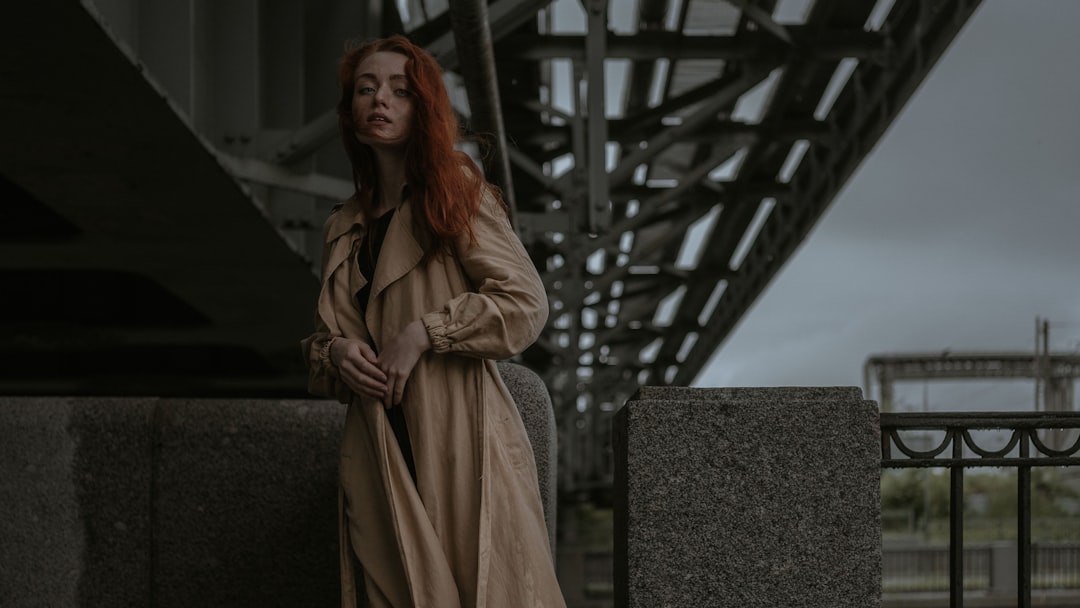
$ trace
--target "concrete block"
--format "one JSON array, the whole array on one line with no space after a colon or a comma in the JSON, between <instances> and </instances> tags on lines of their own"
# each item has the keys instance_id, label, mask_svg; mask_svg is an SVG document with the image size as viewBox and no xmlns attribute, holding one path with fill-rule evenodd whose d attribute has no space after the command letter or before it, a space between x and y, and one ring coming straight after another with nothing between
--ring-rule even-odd
<instances>
[{"instance_id":1,"label":"concrete block","mask_svg":"<svg viewBox=\"0 0 1080 608\"><path fill-rule=\"evenodd\" d=\"M551 550L554 556L556 547L557 449L557 434L552 403L548 389L539 376L528 368L518 364L507 362L499 362L498 369L503 380L514 399L520 413L532 446L537 467L541 498L543 505Z\"/></svg>"},{"instance_id":2,"label":"concrete block","mask_svg":"<svg viewBox=\"0 0 1080 608\"><path fill-rule=\"evenodd\" d=\"M876 404L863 400L858 388L756 388L706 389L645 387L617 413L615 423L615 581L616 607L863 608L879 606L881 569L879 477L880 473L879 430Z\"/></svg>"}]
</instances>

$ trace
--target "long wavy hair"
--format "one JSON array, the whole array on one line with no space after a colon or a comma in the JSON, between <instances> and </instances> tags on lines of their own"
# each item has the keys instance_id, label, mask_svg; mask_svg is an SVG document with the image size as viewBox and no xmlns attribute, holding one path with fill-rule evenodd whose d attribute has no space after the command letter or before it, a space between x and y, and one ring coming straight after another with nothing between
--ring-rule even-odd
<instances>
[{"instance_id":1,"label":"long wavy hair","mask_svg":"<svg viewBox=\"0 0 1080 608\"><path fill-rule=\"evenodd\" d=\"M400 34L359 44L348 44L339 65L340 98L337 108L341 138L352 167L356 195L370 217L373 195L377 182L376 160L373 149L357 140L352 110L356 68L363 60L377 52L395 52L407 57L405 69L409 90L414 99L413 124L405 149L406 178L414 206L418 201L419 213L413 213L418 227L426 232L431 240L426 257L438 252L450 252L453 240L465 233L473 243L475 238L471 225L479 207L483 188L489 189L501 202L499 190L489 183L467 154L455 148L460 138L459 125L442 78L441 68L430 54Z\"/></svg>"}]
</instances>

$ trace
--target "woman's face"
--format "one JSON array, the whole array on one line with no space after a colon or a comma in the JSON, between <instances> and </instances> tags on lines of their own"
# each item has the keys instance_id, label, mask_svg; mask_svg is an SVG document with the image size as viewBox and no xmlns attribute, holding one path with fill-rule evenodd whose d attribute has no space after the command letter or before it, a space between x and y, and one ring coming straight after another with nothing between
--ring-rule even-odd
<instances>
[{"instance_id":1,"label":"woman's face","mask_svg":"<svg viewBox=\"0 0 1080 608\"><path fill-rule=\"evenodd\" d=\"M362 143L375 147L401 147L407 142L411 134L414 106L414 101L405 72L406 56L395 52L376 52L361 61L355 70L352 104L352 115L356 130L356 137Z\"/></svg>"}]
</instances>

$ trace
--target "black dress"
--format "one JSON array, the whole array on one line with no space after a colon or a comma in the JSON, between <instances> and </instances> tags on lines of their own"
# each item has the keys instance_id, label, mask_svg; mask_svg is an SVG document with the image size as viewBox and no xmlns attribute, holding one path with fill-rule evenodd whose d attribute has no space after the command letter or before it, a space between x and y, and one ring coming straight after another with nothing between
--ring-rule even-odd
<instances>
[{"instance_id":1,"label":"black dress","mask_svg":"<svg viewBox=\"0 0 1080 608\"><path fill-rule=\"evenodd\" d=\"M392 209L377 219L362 241L357 258L360 273L369 280L362 289L358 291L356 295L361 314L365 315L370 295L371 283L382 245L395 210ZM416 470L405 418L401 406L396 406L387 410L387 415L397 441L414 482L416 482Z\"/></svg>"}]
</instances>

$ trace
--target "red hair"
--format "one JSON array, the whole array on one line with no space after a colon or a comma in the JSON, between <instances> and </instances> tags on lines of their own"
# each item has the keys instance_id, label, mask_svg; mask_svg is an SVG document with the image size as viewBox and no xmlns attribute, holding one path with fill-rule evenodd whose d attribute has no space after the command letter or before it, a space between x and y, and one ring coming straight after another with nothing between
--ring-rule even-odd
<instances>
[{"instance_id":1,"label":"red hair","mask_svg":"<svg viewBox=\"0 0 1080 608\"><path fill-rule=\"evenodd\" d=\"M405 147L406 178L414 204L419 203L419 212L413 215L418 226L430 235L432 245L426 253L450 252L453 239L467 233L471 242L475 240L471 225L479 207L483 188L488 188L500 199L498 190L488 183L468 155L454 148L460 139L458 122L443 81L441 68L430 54L400 34L354 46L348 46L339 66L340 99L337 108L341 137L352 168L356 195L370 215L372 194L377 180L375 156L370 147L357 140L352 111L356 68L363 60L377 52L393 52L406 56L405 71L414 105L411 135Z\"/></svg>"}]
</instances>

